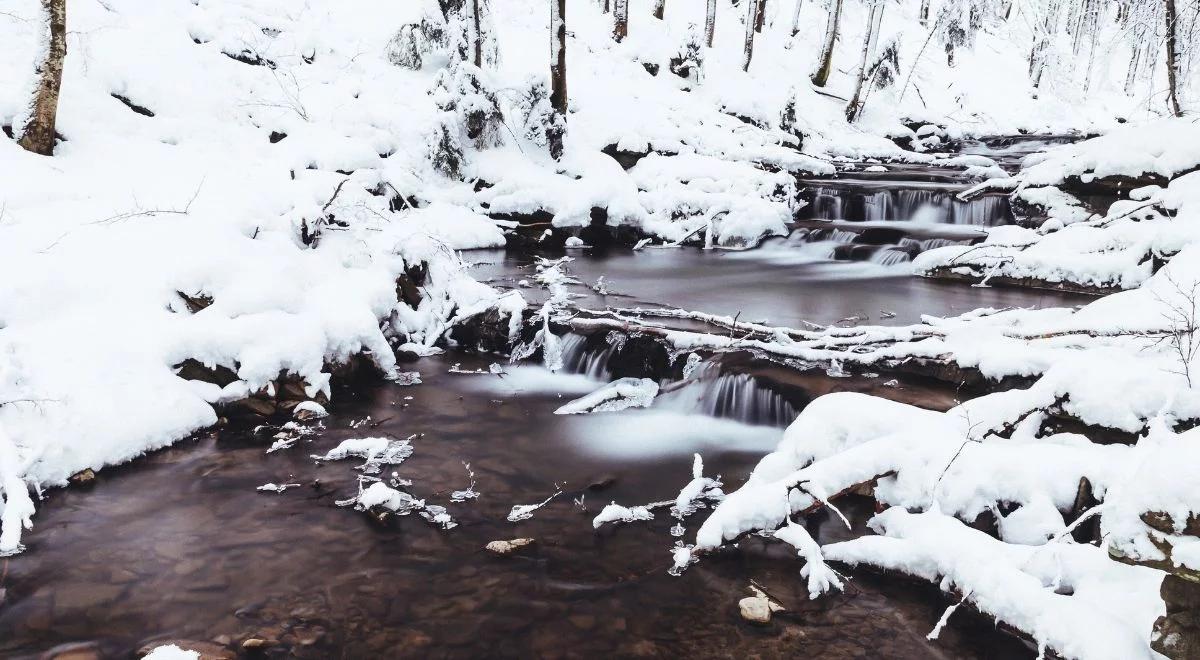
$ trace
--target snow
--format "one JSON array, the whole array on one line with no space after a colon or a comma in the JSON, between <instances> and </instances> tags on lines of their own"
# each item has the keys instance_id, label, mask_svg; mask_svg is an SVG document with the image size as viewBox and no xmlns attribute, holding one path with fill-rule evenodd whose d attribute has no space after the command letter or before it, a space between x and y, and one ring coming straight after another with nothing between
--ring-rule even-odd
<instances>
[{"instance_id":1,"label":"snow","mask_svg":"<svg viewBox=\"0 0 1200 660\"><path fill-rule=\"evenodd\" d=\"M183 649L174 644L169 644L155 647L147 655L143 656L144 660L200 660L201 654L196 651Z\"/></svg>"},{"instance_id":2,"label":"snow","mask_svg":"<svg viewBox=\"0 0 1200 660\"><path fill-rule=\"evenodd\" d=\"M555 414L575 414L595 412L612 412L634 407L649 407L659 392L659 385L655 381L645 378L623 378L611 382L585 396L567 403L555 410Z\"/></svg>"},{"instance_id":3,"label":"snow","mask_svg":"<svg viewBox=\"0 0 1200 660\"><path fill-rule=\"evenodd\" d=\"M215 425L224 405L298 379L308 398L330 398L334 367L362 355L396 384L418 385L420 372L399 370L395 352L435 355L452 326L493 309L509 318L510 339L518 338L526 301L471 279L458 250L503 246L514 223L537 217L572 233L597 221L629 227L662 244L744 249L788 232L800 176L833 175L845 161L934 164L989 178L978 190L1007 191L1049 215L1037 228L993 227L982 244L931 249L912 262L917 274L951 271L983 282L1000 277L1123 291L1076 310L985 310L898 327L782 328L715 318L690 320L733 324L739 336L662 329L673 352L740 350L840 374L925 360L997 380L1018 377L1033 385L981 396L942 413L846 392L827 395L809 405L741 488L727 496L696 455L692 477L673 502L679 518L720 499L690 545L672 548L672 575L745 532L766 531L797 549L812 597L843 584L826 562L866 564L938 582L967 602L1067 657L1147 657L1161 571L1114 562L1110 555L1200 571L1200 542L1187 531L1199 511L1197 431L1178 431L1200 418L1188 319L1200 265L1200 128L1192 118L1152 119L1161 70L1126 91L1120 58L1061 58L1036 90L1029 80L1028 46L1038 28L1022 6L1014 21L991 23L949 62L928 52L914 2L888 8L878 42L897 45L903 84L872 91L860 122L848 125L839 95L848 95L868 6L847 2L831 81L824 91L807 85L825 22L822 2L798 3L794 19L776 3L743 71L744 7L718 2L715 47L695 49L705 3L671 2L664 22L648 24L646 2L633 2L629 36L617 44L597 2L571 2L567 25L570 92L564 155L553 161L545 149L547 11L535 0L493 0L484 67L453 61L460 34L414 61L404 53L403 32L431 12L429 2L241 0L217 3L84 2L72 3L56 153L42 158L0 138L0 282L0 555L17 553L36 512L32 496L84 469L120 464ZM697 445L758 449L779 436L722 422L691 430L670 412L630 410L580 421L582 441L598 452L692 451ZM37 0L12 0L0 19L0 124L22 127L45 30ZM513 368L513 388L591 393L558 409L563 414L651 406L660 385L642 378L600 383ZM1101 136L1028 158L1021 173L1004 177L992 159L934 154L946 138L1053 131ZM796 518L863 484L888 508L871 522L878 535L820 547ZM532 279L551 293L533 319L537 338L514 349L515 362L541 350L548 372L561 370L563 344L551 326L572 319L566 259L540 262ZM371 475L412 455L409 438L349 437L317 460L364 459L360 471ZM365 476L370 485L343 504L418 514L445 529L455 524L444 508ZM1098 215L1070 191L1075 182L1147 174L1160 177ZM1102 547L1073 543L1066 534L1081 478L1101 501ZM1140 436L1134 444L1107 444L1041 427L1052 416ZM185 359L235 374L225 387L179 377ZM651 509L613 504L592 522L643 520ZM997 517L999 540L965 526L983 514ZM670 72L671 59L684 54L699 67L687 80ZM513 506L509 521L527 520L558 493L539 503ZM1101 25L1099 43L1127 44L1120 25ZM269 452L289 446L302 433L282 428ZM326 406L306 400L294 409L319 418ZM1146 513L1165 515L1170 528L1148 524ZM637 321L590 318L608 329ZM637 158L620 164L609 147ZM116 95L153 114L134 113Z\"/></svg>"}]
</instances>

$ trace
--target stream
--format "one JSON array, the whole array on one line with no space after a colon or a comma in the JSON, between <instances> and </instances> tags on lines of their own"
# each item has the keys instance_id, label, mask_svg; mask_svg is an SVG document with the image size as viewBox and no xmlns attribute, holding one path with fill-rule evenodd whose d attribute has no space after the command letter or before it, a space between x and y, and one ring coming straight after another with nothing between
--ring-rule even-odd
<instances>
[{"instance_id":1,"label":"stream","mask_svg":"<svg viewBox=\"0 0 1200 660\"><path fill-rule=\"evenodd\" d=\"M867 392L938 410L955 405L953 388L915 381L792 373L786 395L764 385L764 367L712 363L691 383L643 409L585 415L554 415L555 408L604 384L605 359L568 336L562 373L457 350L404 366L421 373L422 385L406 387L390 383L334 393L332 413L289 449L267 453L271 436L236 423L99 474L93 486L53 490L41 505L23 555L0 560L0 656L11 658L128 658L144 645L186 640L242 654L245 640L263 657L618 657L1030 658L1037 652L970 611L959 611L936 641L925 640L948 603L934 586L855 571L845 592L810 602L795 553L783 544L751 536L729 554L705 559L678 578L668 575L676 520L661 510L653 521L593 529L591 520L610 500L629 506L673 498L691 477L692 453L702 454L707 475L721 474L728 492L737 488L807 400L834 390ZM945 197L956 184L851 179L812 185L807 193L825 201L799 217L793 234L746 252L690 249L568 250L580 307L670 306L792 326L804 323L915 323L923 314L952 315L983 306L1071 306L1091 298L1059 292L973 287L913 278L906 263L923 240L970 240L977 228L1006 222L1007 206L988 198L960 206ZM411 480L407 492L446 507L458 526L446 531L415 515L380 521L337 503L359 489L355 461L313 461L346 438L412 438L413 455L381 476ZM518 288L534 302L546 293L531 282L536 252L488 250L464 254L477 277L501 288ZM810 530L822 544L861 535L873 510L870 501L852 496L842 506L854 531L825 516L810 521ZM785 607L768 626L750 626L737 613L752 579ZM497 557L483 550L488 541L532 537L536 543L510 556ZM539 503L562 490L527 521L505 520L513 505ZM478 498L452 503L451 493L468 487L472 475ZM690 540L707 513L703 510L682 522ZM298 485L279 494L255 490L267 482ZM884 250L904 252L906 258L874 256Z\"/></svg>"}]
</instances>

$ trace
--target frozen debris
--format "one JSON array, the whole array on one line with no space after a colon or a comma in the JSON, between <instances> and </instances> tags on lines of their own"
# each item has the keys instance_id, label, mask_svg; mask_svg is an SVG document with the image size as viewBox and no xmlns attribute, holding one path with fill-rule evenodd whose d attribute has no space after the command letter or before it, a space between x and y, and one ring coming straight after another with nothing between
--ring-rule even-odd
<instances>
[{"instance_id":1,"label":"frozen debris","mask_svg":"<svg viewBox=\"0 0 1200 660\"><path fill-rule=\"evenodd\" d=\"M466 489L453 491L450 496L450 501L456 503L461 503L470 500L480 498L480 493L475 490L476 483L475 480L475 475L469 464L464 461L463 465L468 475L469 481L469 485Z\"/></svg>"},{"instance_id":2,"label":"frozen debris","mask_svg":"<svg viewBox=\"0 0 1200 660\"><path fill-rule=\"evenodd\" d=\"M575 414L618 411L633 407L649 407L658 393L659 387L655 381L645 378L623 378L604 385L594 392L572 401L558 408L554 414Z\"/></svg>"},{"instance_id":3,"label":"frozen debris","mask_svg":"<svg viewBox=\"0 0 1200 660\"><path fill-rule=\"evenodd\" d=\"M447 370L448 373L455 374L488 374L493 372L481 368L471 369L465 369L461 368L461 363L453 363Z\"/></svg>"},{"instance_id":4,"label":"frozen debris","mask_svg":"<svg viewBox=\"0 0 1200 660\"><path fill-rule=\"evenodd\" d=\"M692 475L692 480L682 488L675 501L671 514L680 519L687 517L699 509L704 501L718 502L724 498L720 477L715 478L703 477L703 458L698 453L694 455Z\"/></svg>"},{"instance_id":5,"label":"frozen debris","mask_svg":"<svg viewBox=\"0 0 1200 660\"><path fill-rule=\"evenodd\" d=\"M651 243L653 239L651 238L643 238L638 240L635 244L632 249L635 251L643 249Z\"/></svg>"},{"instance_id":6,"label":"frozen debris","mask_svg":"<svg viewBox=\"0 0 1200 660\"><path fill-rule=\"evenodd\" d=\"M547 504L562 492L560 489L540 503L529 505L514 505L507 517L508 522L517 522L527 520L533 517L534 512Z\"/></svg>"},{"instance_id":7,"label":"frozen debris","mask_svg":"<svg viewBox=\"0 0 1200 660\"><path fill-rule=\"evenodd\" d=\"M372 419L369 415L359 420L353 420L349 423L350 429L358 429L364 426L371 424Z\"/></svg>"},{"instance_id":8,"label":"frozen debris","mask_svg":"<svg viewBox=\"0 0 1200 660\"><path fill-rule=\"evenodd\" d=\"M741 617L748 622L760 625L769 624L774 612L782 611L786 608L769 598L762 590L752 584L749 588L753 595L740 600L738 604Z\"/></svg>"},{"instance_id":9,"label":"frozen debris","mask_svg":"<svg viewBox=\"0 0 1200 660\"><path fill-rule=\"evenodd\" d=\"M832 359L829 366L827 367L825 371L828 376L835 378L844 378L850 375L845 369L841 360L836 359Z\"/></svg>"},{"instance_id":10,"label":"frozen debris","mask_svg":"<svg viewBox=\"0 0 1200 660\"><path fill-rule=\"evenodd\" d=\"M489 373L496 375L502 375L506 373L503 366L497 363L491 363L488 368Z\"/></svg>"},{"instance_id":11,"label":"frozen debris","mask_svg":"<svg viewBox=\"0 0 1200 660\"><path fill-rule=\"evenodd\" d=\"M322 455L313 455L312 458L322 461L336 461L351 457L364 458L365 462L357 468L366 474L377 474L383 465L398 465L413 454L411 440L418 436L414 435L404 439L398 439L383 437L374 437L343 440L337 447Z\"/></svg>"},{"instance_id":12,"label":"frozen debris","mask_svg":"<svg viewBox=\"0 0 1200 660\"><path fill-rule=\"evenodd\" d=\"M894 388L899 387L899 381L896 379L890 379L882 384L886 387Z\"/></svg>"},{"instance_id":13,"label":"frozen debris","mask_svg":"<svg viewBox=\"0 0 1200 660\"><path fill-rule=\"evenodd\" d=\"M517 539L492 541L486 544L485 549L492 554L499 556L507 556L512 554L521 548L531 545L535 543L535 539L531 538L515 538Z\"/></svg>"},{"instance_id":14,"label":"frozen debris","mask_svg":"<svg viewBox=\"0 0 1200 660\"><path fill-rule=\"evenodd\" d=\"M689 353L686 359L682 372L682 378L685 380L690 379L702 361L702 359L700 355L696 353Z\"/></svg>"},{"instance_id":15,"label":"frozen debris","mask_svg":"<svg viewBox=\"0 0 1200 660\"><path fill-rule=\"evenodd\" d=\"M443 506L430 504L404 491L391 487L377 480L365 489L361 486L364 478L360 478L359 492L355 497L335 502L339 506L353 506L356 510L365 511L380 509L401 516L407 516L415 512L427 521L443 529L455 528L457 524Z\"/></svg>"},{"instance_id":16,"label":"frozen debris","mask_svg":"<svg viewBox=\"0 0 1200 660\"><path fill-rule=\"evenodd\" d=\"M608 295L609 291L603 275L600 275L592 287L592 290L601 295Z\"/></svg>"},{"instance_id":17,"label":"frozen debris","mask_svg":"<svg viewBox=\"0 0 1200 660\"><path fill-rule=\"evenodd\" d=\"M277 484L270 482L259 486L255 489L261 492L278 493L282 493L289 489L298 487L302 484L296 483Z\"/></svg>"},{"instance_id":18,"label":"frozen debris","mask_svg":"<svg viewBox=\"0 0 1200 660\"><path fill-rule=\"evenodd\" d=\"M397 372L391 380L396 384L402 386L411 386L418 385L422 383L420 372L410 371L412 372Z\"/></svg>"},{"instance_id":19,"label":"frozen debris","mask_svg":"<svg viewBox=\"0 0 1200 660\"><path fill-rule=\"evenodd\" d=\"M654 518L653 513L645 506L624 507L613 502L603 508L593 520L593 528L598 529L605 523L616 522L627 523L637 521L648 521Z\"/></svg>"},{"instance_id":20,"label":"frozen debris","mask_svg":"<svg viewBox=\"0 0 1200 660\"><path fill-rule=\"evenodd\" d=\"M671 548L672 566L668 570L668 574L675 577L679 577L693 564L699 561L694 555L694 545L690 544L686 545L681 541L676 541L675 545Z\"/></svg>"},{"instance_id":21,"label":"frozen debris","mask_svg":"<svg viewBox=\"0 0 1200 660\"><path fill-rule=\"evenodd\" d=\"M454 528L458 525L449 514L445 507L440 505L427 504L423 508L418 511L418 514L427 521L432 523L446 530Z\"/></svg>"},{"instance_id":22,"label":"frozen debris","mask_svg":"<svg viewBox=\"0 0 1200 660\"><path fill-rule=\"evenodd\" d=\"M807 579L810 598L814 600L831 589L841 590L843 586L840 576L826 564L819 545L812 537L804 526L795 523L789 519L786 525L773 533L775 537L795 547L798 553L806 562L801 571L801 576Z\"/></svg>"},{"instance_id":23,"label":"frozen debris","mask_svg":"<svg viewBox=\"0 0 1200 660\"><path fill-rule=\"evenodd\" d=\"M314 401L303 401L296 405L293 410L293 417L298 421L304 422L323 418L329 416L327 410L320 404Z\"/></svg>"},{"instance_id":24,"label":"frozen debris","mask_svg":"<svg viewBox=\"0 0 1200 660\"><path fill-rule=\"evenodd\" d=\"M295 444L299 439L311 437L317 433L323 426L319 423L315 426L304 426L293 421L289 421L281 426L277 432L273 435L273 443L266 451L267 454L289 448ZM259 427L255 430L264 429L269 427Z\"/></svg>"},{"instance_id":25,"label":"frozen debris","mask_svg":"<svg viewBox=\"0 0 1200 660\"><path fill-rule=\"evenodd\" d=\"M564 243L564 248L569 249L577 249L590 248L591 246L587 244L579 237L571 236L566 239Z\"/></svg>"},{"instance_id":26,"label":"frozen debris","mask_svg":"<svg viewBox=\"0 0 1200 660\"><path fill-rule=\"evenodd\" d=\"M880 310L880 319L888 319L896 317L897 315L895 312L886 310Z\"/></svg>"}]
</instances>

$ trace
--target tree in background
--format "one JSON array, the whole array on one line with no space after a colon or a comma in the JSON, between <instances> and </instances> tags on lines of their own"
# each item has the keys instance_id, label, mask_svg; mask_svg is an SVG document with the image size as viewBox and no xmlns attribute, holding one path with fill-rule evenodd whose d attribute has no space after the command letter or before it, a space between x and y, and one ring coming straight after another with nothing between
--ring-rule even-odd
<instances>
[{"instance_id":1,"label":"tree in background","mask_svg":"<svg viewBox=\"0 0 1200 660\"><path fill-rule=\"evenodd\" d=\"M801 11L803 4L803 0L796 0L793 13L791 32L791 36L796 36L799 31L799 24Z\"/></svg>"},{"instance_id":2,"label":"tree in background","mask_svg":"<svg viewBox=\"0 0 1200 660\"><path fill-rule=\"evenodd\" d=\"M614 38L617 42L621 42L628 34L628 0L616 0L613 7L614 21Z\"/></svg>"},{"instance_id":3,"label":"tree in background","mask_svg":"<svg viewBox=\"0 0 1200 660\"><path fill-rule=\"evenodd\" d=\"M863 43L859 67L857 73L854 94L845 111L847 121L854 122L861 116L862 109L865 103L864 92L865 85L872 72L869 58L875 48L875 44L881 27L884 5L883 0L869 0L870 8Z\"/></svg>"},{"instance_id":4,"label":"tree in background","mask_svg":"<svg viewBox=\"0 0 1200 660\"><path fill-rule=\"evenodd\" d=\"M812 76L811 80L813 85L819 87L825 87L832 71L832 59L838 31L843 0L830 0L828 16L825 34L816 72Z\"/></svg>"},{"instance_id":5,"label":"tree in background","mask_svg":"<svg viewBox=\"0 0 1200 660\"><path fill-rule=\"evenodd\" d=\"M754 17L754 30L759 33L761 33L763 29L765 21L765 13L767 0L757 0L757 8Z\"/></svg>"},{"instance_id":6,"label":"tree in background","mask_svg":"<svg viewBox=\"0 0 1200 660\"><path fill-rule=\"evenodd\" d=\"M717 0L708 0L706 10L705 35L705 45L710 48L713 46L715 27Z\"/></svg>"},{"instance_id":7,"label":"tree in background","mask_svg":"<svg viewBox=\"0 0 1200 660\"><path fill-rule=\"evenodd\" d=\"M665 15L665 6L666 0L655 0L654 10L653 14L656 19L663 20Z\"/></svg>"},{"instance_id":8,"label":"tree in background","mask_svg":"<svg viewBox=\"0 0 1200 660\"><path fill-rule=\"evenodd\" d=\"M20 123L14 133L19 145L26 150L43 155L52 155L55 143L55 125L66 50L65 36L66 0L41 0L45 15L46 29L42 39L42 56L36 67L37 87L25 121Z\"/></svg>"},{"instance_id":9,"label":"tree in background","mask_svg":"<svg viewBox=\"0 0 1200 660\"><path fill-rule=\"evenodd\" d=\"M746 29L744 45L744 51L743 70L748 72L752 58L755 32L762 14L763 5L765 0L749 0L747 4L748 6L748 14L745 25Z\"/></svg>"},{"instance_id":10,"label":"tree in background","mask_svg":"<svg viewBox=\"0 0 1200 660\"><path fill-rule=\"evenodd\" d=\"M1179 74L1179 56L1177 39L1178 35L1177 24L1177 14L1175 0L1164 0L1164 7L1166 38L1165 48L1166 52L1166 61L1168 88L1168 104L1170 112L1175 116L1183 116L1179 98L1178 82Z\"/></svg>"},{"instance_id":11,"label":"tree in background","mask_svg":"<svg viewBox=\"0 0 1200 660\"><path fill-rule=\"evenodd\" d=\"M566 35L565 15L566 11L566 0L550 0L551 8L550 28L551 36L551 87L550 100L553 111L552 123L547 129L547 135L551 156L556 160L562 157L563 149L563 140L565 136L568 106L567 88ZM624 0L618 0L618 6L624 5Z\"/></svg>"}]
</instances>

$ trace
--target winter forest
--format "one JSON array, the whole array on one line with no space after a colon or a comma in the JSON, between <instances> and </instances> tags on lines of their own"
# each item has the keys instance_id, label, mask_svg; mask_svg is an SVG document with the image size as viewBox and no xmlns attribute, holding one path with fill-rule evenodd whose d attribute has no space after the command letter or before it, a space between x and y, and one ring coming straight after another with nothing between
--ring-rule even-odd
<instances>
[{"instance_id":1,"label":"winter forest","mask_svg":"<svg viewBox=\"0 0 1200 660\"><path fill-rule=\"evenodd\" d=\"M0 0L0 658L73 659L613 657L1200 659L1200 0Z\"/></svg>"}]
</instances>

